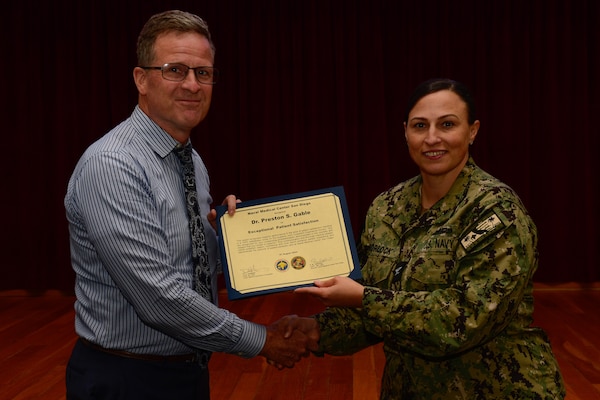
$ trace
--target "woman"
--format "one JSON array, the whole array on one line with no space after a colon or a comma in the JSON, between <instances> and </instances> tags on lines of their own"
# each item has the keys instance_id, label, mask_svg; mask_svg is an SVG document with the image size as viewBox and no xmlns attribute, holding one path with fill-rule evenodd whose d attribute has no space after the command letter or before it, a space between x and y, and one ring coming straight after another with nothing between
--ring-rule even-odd
<instances>
[{"instance_id":1,"label":"woman","mask_svg":"<svg viewBox=\"0 0 600 400\"><path fill-rule=\"evenodd\" d=\"M511 188L480 169L469 155L469 147L476 138L481 123L475 119L474 100L462 83L446 79L436 79L422 83L415 91L408 104L404 128L410 156L420 169L419 175L379 195L368 210L359 248L363 277L362 284L345 277L315 282L315 287L300 288L295 292L312 294L331 307L315 317L321 330L319 354L346 355L383 340L386 359L381 392L381 399L556 399L565 397L564 384L546 334L540 329L531 326L533 309L532 278L538 264L536 227L518 196Z\"/></svg>"}]
</instances>

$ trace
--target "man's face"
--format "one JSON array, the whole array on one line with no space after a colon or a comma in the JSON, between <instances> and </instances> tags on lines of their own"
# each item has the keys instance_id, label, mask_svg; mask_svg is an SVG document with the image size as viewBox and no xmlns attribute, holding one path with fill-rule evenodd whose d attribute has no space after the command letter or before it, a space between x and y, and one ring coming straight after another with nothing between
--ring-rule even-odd
<instances>
[{"instance_id":1,"label":"man's face","mask_svg":"<svg viewBox=\"0 0 600 400\"><path fill-rule=\"evenodd\" d=\"M183 143L187 140L192 129L200 123L206 116L210 107L213 85L199 83L193 71L189 71L183 81L171 81L163 78L161 70L135 68L134 76L139 93L139 104L141 109L155 122L177 140ZM167 63L176 63L183 64L189 67L208 66L213 66L214 56L207 38L195 32L169 32L159 36L155 43L155 59L151 66L162 66Z\"/></svg>"}]
</instances>

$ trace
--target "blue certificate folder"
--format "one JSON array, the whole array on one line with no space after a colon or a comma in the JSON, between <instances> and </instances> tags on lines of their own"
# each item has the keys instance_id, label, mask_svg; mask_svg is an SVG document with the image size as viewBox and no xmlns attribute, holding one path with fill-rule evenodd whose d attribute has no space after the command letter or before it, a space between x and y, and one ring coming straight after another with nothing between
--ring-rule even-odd
<instances>
[{"instance_id":1,"label":"blue certificate folder","mask_svg":"<svg viewBox=\"0 0 600 400\"><path fill-rule=\"evenodd\" d=\"M291 290L304 286L311 286L316 279L328 279L334 276L348 276L354 280L362 277L343 186L338 186L324 189L247 201L237 204L235 216L228 216L226 206L217 206L217 232L223 270L229 299L233 300Z\"/></svg>"}]
</instances>

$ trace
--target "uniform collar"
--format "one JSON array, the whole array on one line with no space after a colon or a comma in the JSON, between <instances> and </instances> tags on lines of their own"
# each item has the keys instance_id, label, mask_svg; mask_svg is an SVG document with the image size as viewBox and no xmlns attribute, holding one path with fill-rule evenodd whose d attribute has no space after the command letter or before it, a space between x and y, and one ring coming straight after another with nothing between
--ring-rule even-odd
<instances>
[{"instance_id":1,"label":"uniform collar","mask_svg":"<svg viewBox=\"0 0 600 400\"><path fill-rule=\"evenodd\" d=\"M451 187L447 194L431 207L428 211L421 215L421 196L420 192L422 184L422 177L419 175L407 181L403 185L403 190L392 192L389 202L394 204L383 218L384 222L390 224L395 231L400 232L404 230L409 226L424 224L442 223L451 217L457 206L466 196L471 182L471 178L473 174L478 168L473 159L470 157Z\"/></svg>"}]
</instances>

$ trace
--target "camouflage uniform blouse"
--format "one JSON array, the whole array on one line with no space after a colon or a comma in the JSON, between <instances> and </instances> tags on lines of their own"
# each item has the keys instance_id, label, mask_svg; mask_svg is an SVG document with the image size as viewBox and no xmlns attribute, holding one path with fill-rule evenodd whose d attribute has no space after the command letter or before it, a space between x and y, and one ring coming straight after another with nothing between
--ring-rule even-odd
<instances>
[{"instance_id":1,"label":"camouflage uniform blouse","mask_svg":"<svg viewBox=\"0 0 600 400\"><path fill-rule=\"evenodd\" d=\"M533 309L532 276L538 264L536 227L518 197L512 189L483 171L470 159L448 193L429 210L421 215L420 175L376 197L368 212L359 247L365 289L362 309L329 308L316 317L321 327L321 352L336 355L349 354L383 340L386 359L381 392L381 399L559 399L564 397L564 385L546 334L540 329L531 326Z\"/></svg>"}]
</instances>

